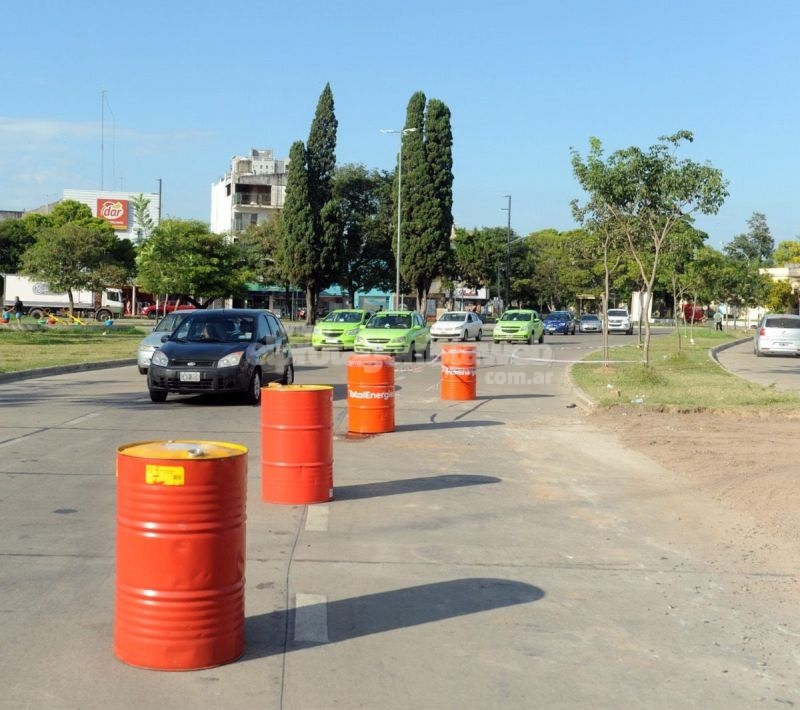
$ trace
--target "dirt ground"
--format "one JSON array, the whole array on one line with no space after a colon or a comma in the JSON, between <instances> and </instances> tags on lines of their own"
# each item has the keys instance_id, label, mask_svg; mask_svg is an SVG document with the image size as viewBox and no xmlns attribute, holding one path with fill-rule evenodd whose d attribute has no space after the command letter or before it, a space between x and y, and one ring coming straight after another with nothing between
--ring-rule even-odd
<instances>
[{"instance_id":1,"label":"dirt ground","mask_svg":"<svg viewBox=\"0 0 800 710\"><path fill-rule=\"evenodd\" d=\"M596 409L586 414L594 425L613 430L624 445L646 455L666 468L688 479L687 483L705 490L723 507L735 512L749 531L747 540L731 540L732 544L757 545L771 551L768 564L797 569L800 564L800 448L795 442L800 426L800 414L687 413L643 411L630 407L608 409Z\"/></svg>"}]
</instances>

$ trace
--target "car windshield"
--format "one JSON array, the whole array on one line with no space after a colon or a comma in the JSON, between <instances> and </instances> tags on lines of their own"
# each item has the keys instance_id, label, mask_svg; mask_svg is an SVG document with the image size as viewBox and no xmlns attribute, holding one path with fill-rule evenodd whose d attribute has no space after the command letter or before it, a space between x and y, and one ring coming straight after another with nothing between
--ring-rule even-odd
<instances>
[{"instance_id":1,"label":"car windshield","mask_svg":"<svg viewBox=\"0 0 800 710\"><path fill-rule=\"evenodd\" d=\"M372 316L367 325L368 328L404 329L409 329L411 326L411 315L399 314L380 313Z\"/></svg>"},{"instance_id":2,"label":"car windshield","mask_svg":"<svg viewBox=\"0 0 800 710\"><path fill-rule=\"evenodd\" d=\"M608 316L613 317L626 317L628 316L628 312L624 310L609 310L608 312Z\"/></svg>"},{"instance_id":3,"label":"car windshield","mask_svg":"<svg viewBox=\"0 0 800 710\"><path fill-rule=\"evenodd\" d=\"M595 321L599 320L599 316L592 314L585 314L581 316L581 320L584 321Z\"/></svg>"},{"instance_id":4,"label":"car windshield","mask_svg":"<svg viewBox=\"0 0 800 710\"><path fill-rule=\"evenodd\" d=\"M566 312L553 312L548 314L546 318L550 320L561 320L570 319L571 315Z\"/></svg>"},{"instance_id":5,"label":"car windshield","mask_svg":"<svg viewBox=\"0 0 800 710\"><path fill-rule=\"evenodd\" d=\"M528 312L507 312L502 315L500 320L505 321L528 321L532 320L532 313Z\"/></svg>"},{"instance_id":6,"label":"car windshield","mask_svg":"<svg viewBox=\"0 0 800 710\"><path fill-rule=\"evenodd\" d=\"M247 316L237 317L227 318L200 318L186 319L174 334L173 339L181 341L198 342L230 343L243 341L247 342L252 340L255 329L253 318Z\"/></svg>"},{"instance_id":7,"label":"car windshield","mask_svg":"<svg viewBox=\"0 0 800 710\"><path fill-rule=\"evenodd\" d=\"M177 312L170 314L161 319L154 329L155 332L171 332L175 329L177 324L185 315L184 313Z\"/></svg>"},{"instance_id":8,"label":"car windshield","mask_svg":"<svg viewBox=\"0 0 800 710\"><path fill-rule=\"evenodd\" d=\"M466 313L458 312L450 312L442 315L439 321L446 322L462 322L466 319L467 315Z\"/></svg>"},{"instance_id":9,"label":"car windshield","mask_svg":"<svg viewBox=\"0 0 800 710\"><path fill-rule=\"evenodd\" d=\"M357 323L361 322L362 314L354 311L335 311L330 313L324 318L323 322L330 323Z\"/></svg>"},{"instance_id":10,"label":"car windshield","mask_svg":"<svg viewBox=\"0 0 800 710\"><path fill-rule=\"evenodd\" d=\"M764 326L768 328L796 329L800 328L800 318L780 317L770 317L765 320Z\"/></svg>"}]
</instances>

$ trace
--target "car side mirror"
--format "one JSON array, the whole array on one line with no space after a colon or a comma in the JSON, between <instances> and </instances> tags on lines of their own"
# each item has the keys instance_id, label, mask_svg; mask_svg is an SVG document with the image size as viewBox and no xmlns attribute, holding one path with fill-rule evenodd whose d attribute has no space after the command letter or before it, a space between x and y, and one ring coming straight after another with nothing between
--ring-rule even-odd
<instances>
[{"instance_id":1,"label":"car side mirror","mask_svg":"<svg viewBox=\"0 0 800 710\"><path fill-rule=\"evenodd\" d=\"M170 334L166 334L161 336L161 342L163 343L165 342L171 337Z\"/></svg>"},{"instance_id":2,"label":"car side mirror","mask_svg":"<svg viewBox=\"0 0 800 710\"><path fill-rule=\"evenodd\" d=\"M261 343L265 345L273 345L276 341L275 336L271 335L265 335L258 341Z\"/></svg>"}]
</instances>

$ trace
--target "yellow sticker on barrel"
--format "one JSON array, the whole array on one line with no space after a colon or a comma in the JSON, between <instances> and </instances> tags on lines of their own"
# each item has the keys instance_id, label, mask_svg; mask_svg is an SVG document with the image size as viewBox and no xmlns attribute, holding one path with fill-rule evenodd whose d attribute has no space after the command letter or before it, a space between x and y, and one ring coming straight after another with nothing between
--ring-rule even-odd
<instances>
[{"instance_id":1,"label":"yellow sticker on barrel","mask_svg":"<svg viewBox=\"0 0 800 710\"><path fill-rule=\"evenodd\" d=\"M169 486L182 486L185 482L185 471L183 466L171 466L152 464L146 464L145 471L145 484L161 484Z\"/></svg>"}]
</instances>

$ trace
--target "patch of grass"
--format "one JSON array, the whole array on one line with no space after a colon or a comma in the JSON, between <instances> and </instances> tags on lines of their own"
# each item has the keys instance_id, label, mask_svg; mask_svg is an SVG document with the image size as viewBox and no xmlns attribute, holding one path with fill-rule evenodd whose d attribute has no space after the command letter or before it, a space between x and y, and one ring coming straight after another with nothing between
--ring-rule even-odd
<instances>
[{"instance_id":1,"label":"patch of grass","mask_svg":"<svg viewBox=\"0 0 800 710\"><path fill-rule=\"evenodd\" d=\"M641 365L642 351L635 345L609 348L609 364L603 365L601 352L593 353L581 363L573 366L571 372L574 382L600 406L606 407L635 404L639 407L675 411L732 410L795 410L800 404L800 397L792 393L783 393L736 377L719 366L709 355L712 348L746 335L744 331L735 334L696 329L691 339L683 336L681 353L677 353L677 339L674 333L652 336L649 367Z\"/></svg>"},{"instance_id":2,"label":"patch of grass","mask_svg":"<svg viewBox=\"0 0 800 710\"><path fill-rule=\"evenodd\" d=\"M22 330L12 325L0 327L0 372L4 373L62 365L115 360L134 359L139 342L150 329L131 326L123 326L115 324L109 328L99 323L82 326L41 326L27 323Z\"/></svg>"}]
</instances>

